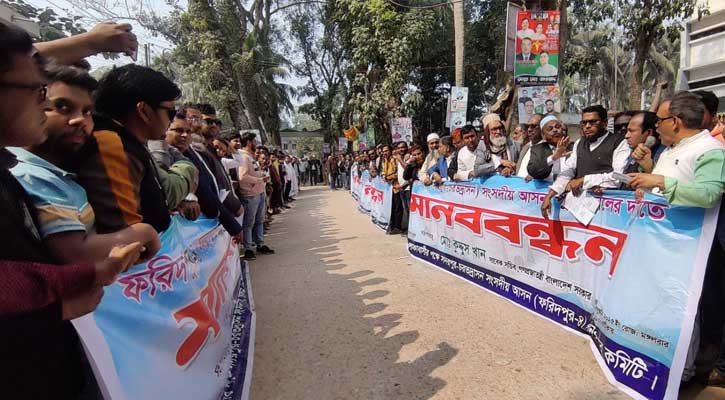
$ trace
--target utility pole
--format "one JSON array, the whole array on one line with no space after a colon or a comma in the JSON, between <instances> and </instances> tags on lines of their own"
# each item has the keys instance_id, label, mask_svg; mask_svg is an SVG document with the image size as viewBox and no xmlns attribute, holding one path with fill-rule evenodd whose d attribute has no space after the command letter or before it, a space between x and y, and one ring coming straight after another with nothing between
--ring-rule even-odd
<instances>
[{"instance_id":1,"label":"utility pole","mask_svg":"<svg viewBox=\"0 0 725 400\"><path fill-rule=\"evenodd\" d=\"M455 80L456 86L460 87L464 86L464 33L465 25L463 0L455 0L452 5L453 6L454 30L455 56Z\"/></svg>"},{"instance_id":2,"label":"utility pole","mask_svg":"<svg viewBox=\"0 0 725 400\"><path fill-rule=\"evenodd\" d=\"M145 62L145 66L148 67L150 63L149 46L149 44L147 43L145 44L144 45L144 52L145 54L144 58Z\"/></svg>"}]
</instances>

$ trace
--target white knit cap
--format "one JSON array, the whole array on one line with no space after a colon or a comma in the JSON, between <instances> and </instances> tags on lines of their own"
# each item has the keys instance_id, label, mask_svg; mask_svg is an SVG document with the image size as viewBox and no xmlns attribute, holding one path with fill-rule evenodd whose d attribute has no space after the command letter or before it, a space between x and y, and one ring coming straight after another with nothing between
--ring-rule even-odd
<instances>
[{"instance_id":1,"label":"white knit cap","mask_svg":"<svg viewBox=\"0 0 725 400\"><path fill-rule=\"evenodd\" d=\"M496 121L501 121L501 119L499 115L495 113L489 113L482 118L481 122L482 124L482 128L485 129L489 123Z\"/></svg>"},{"instance_id":2,"label":"white knit cap","mask_svg":"<svg viewBox=\"0 0 725 400\"><path fill-rule=\"evenodd\" d=\"M559 120L556 116L552 115L548 115L542 119L540 123L540 128L543 129L548 122L555 121L559 121Z\"/></svg>"},{"instance_id":3,"label":"white knit cap","mask_svg":"<svg viewBox=\"0 0 725 400\"><path fill-rule=\"evenodd\" d=\"M430 133L427 137L426 142L430 142L433 140L439 140L440 138L438 134L436 133Z\"/></svg>"}]
</instances>

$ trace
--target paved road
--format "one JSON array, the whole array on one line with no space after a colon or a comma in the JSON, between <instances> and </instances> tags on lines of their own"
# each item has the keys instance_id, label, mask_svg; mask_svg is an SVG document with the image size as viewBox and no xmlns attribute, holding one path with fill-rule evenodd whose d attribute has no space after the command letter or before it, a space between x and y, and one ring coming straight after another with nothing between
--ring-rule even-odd
<instances>
[{"instance_id":1,"label":"paved road","mask_svg":"<svg viewBox=\"0 0 725 400\"><path fill-rule=\"evenodd\" d=\"M404 237L387 236L356 210L348 192L316 187L303 190L294 208L276 219L267 240L278 252L273 256L262 256L251 263L252 284L257 313L256 345L251 396L253 400L287 399L619 399L629 398L608 383L593 356L587 341L498 297L439 270L412 260L407 254ZM700 393L698 400L725 398L725 392Z\"/></svg>"}]
</instances>

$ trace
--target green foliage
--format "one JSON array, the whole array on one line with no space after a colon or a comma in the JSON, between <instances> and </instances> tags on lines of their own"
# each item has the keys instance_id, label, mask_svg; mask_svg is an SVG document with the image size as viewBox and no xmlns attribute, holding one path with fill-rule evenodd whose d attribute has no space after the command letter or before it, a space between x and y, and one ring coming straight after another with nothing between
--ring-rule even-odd
<instances>
[{"instance_id":1,"label":"green foliage","mask_svg":"<svg viewBox=\"0 0 725 400\"><path fill-rule=\"evenodd\" d=\"M316 137L304 137L297 140L297 145L296 149L297 153L297 157L302 157L308 154L321 154L323 146L323 139Z\"/></svg>"},{"instance_id":2,"label":"green foliage","mask_svg":"<svg viewBox=\"0 0 725 400\"><path fill-rule=\"evenodd\" d=\"M387 130L387 122L389 118L402 114L403 110L401 99L411 78L411 74L419 61L427 41L432 33L430 28L434 22L434 12L429 10L397 8L388 1L380 0L361 1L353 0L339 0L335 17L340 27L342 44L350 50L350 64L348 71L352 77L350 106L363 114L366 120L375 127L377 142L389 141Z\"/></svg>"},{"instance_id":3,"label":"green foliage","mask_svg":"<svg viewBox=\"0 0 725 400\"><path fill-rule=\"evenodd\" d=\"M301 96L312 97L312 101L300 107L301 111L310 115L326 129L326 141L332 144L346 127L348 110L345 106L348 84L346 71L348 50L341 44L339 21L333 18L338 2L331 0L321 6L317 4L301 7L291 14L289 20L289 37L291 42L288 51L299 55L300 61L292 65L296 75L306 78L308 82L298 91Z\"/></svg>"},{"instance_id":4,"label":"green foliage","mask_svg":"<svg viewBox=\"0 0 725 400\"><path fill-rule=\"evenodd\" d=\"M621 35L621 44L624 50L631 53L631 66L628 70L628 94L627 108L639 108L646 62L652 61L651 50L660 41L677 41L681 27L679 21L688 18L696 12L700 14L707 13L706 7L696 0L572 0L570 4L571 13L574 17L575 27L584 32L599 29L608 24L613 24ZM564 71L591 73L597 66L596 54L601 46L593 40L588 45L588 50L567 49ZM615 32L601 38L607 41L611 40Z\"/></svg>"},{"instance_id":5,"label":"green foliage","mask_svg":"<svg viewBox=\"0 0 725 400\"><path fill-rule=\"evenodd\" d=\"M258 129L271 135L272 143L279 143L280 112L292 109L291 97L294 93L293 88L279 81L288 75L284 66L289 63L274 50L276 37L271 29L269 8L273 0L255 2L261 6L247 11L243 2L235 0L188 0L188 10L177 9L167 18L140 18L151 25L144 26L163 35L175 45L173 52L156 59L154 65L181 84L186 100L211 102L221 113L223 118L229 118L236 129Z\"/></svg>"},{"instance_id":6,"label":"green foliage","mask_svg":"<svg viewBox=\"0 0 725 400\"><path fill-rule=\"evenodd\" d=\"M506 11L506 3L497 1L465 2L465 12L467 23L465 35L465 84L469 89L468 119L473 119L484 111L486 105L492 104L501 89L505 86L506 78L502 68L503 64ZM412 84L418 89L423 100L414 117L414 123L424 132L435 131L444 132L447 101L446 97L454 83L454 60L452 10L448 7L436 9L434 23L430 28L432 32L421 55L419 66L414 70Z\"/></svg>"}]
</instances>

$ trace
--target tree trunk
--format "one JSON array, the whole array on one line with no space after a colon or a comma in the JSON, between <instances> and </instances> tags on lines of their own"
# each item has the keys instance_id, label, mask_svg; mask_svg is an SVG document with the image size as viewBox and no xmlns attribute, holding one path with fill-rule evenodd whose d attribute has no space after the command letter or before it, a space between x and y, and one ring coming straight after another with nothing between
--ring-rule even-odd
<instances>
[{"instance_id":1,"label":"tree trunk","mask_svg":"<svg viewBox=\"0 0 725 400\"><path fill-rule=\"evenodd\" d=\"M568 36L568 31L567 4L567 0L560 0L559 3L558 9L560 12L560 22L559 45L559 54L562 55L567 44Z\"/></svg>"},{"instance_id":2,"label":"tree trunk","mask_svg":"<svg viewBox=\"0 0 725 400\"><path fill-rule=\"evenodd\" d=\"M641 100L643 84L642 84L644 69L644 64L646 60L649 49L653 42L647 38L637 38L635 45L635 56L634 63L631 69L629 93L628 98L628 108L632 110L640 109L641 104Z\"/></svg>"},{"instance_id":3,"label":"tree trunk","mask_svg":"<svg viewBox=\"0 0 725 400\"><path fill-rule=\"evenodd\" d=\"M456 86L464 86L464 39L465 23L463 3L462 1L455 1L453 5L454 33L455 51L455 78Z\"/></svg>"}]
</instances>

